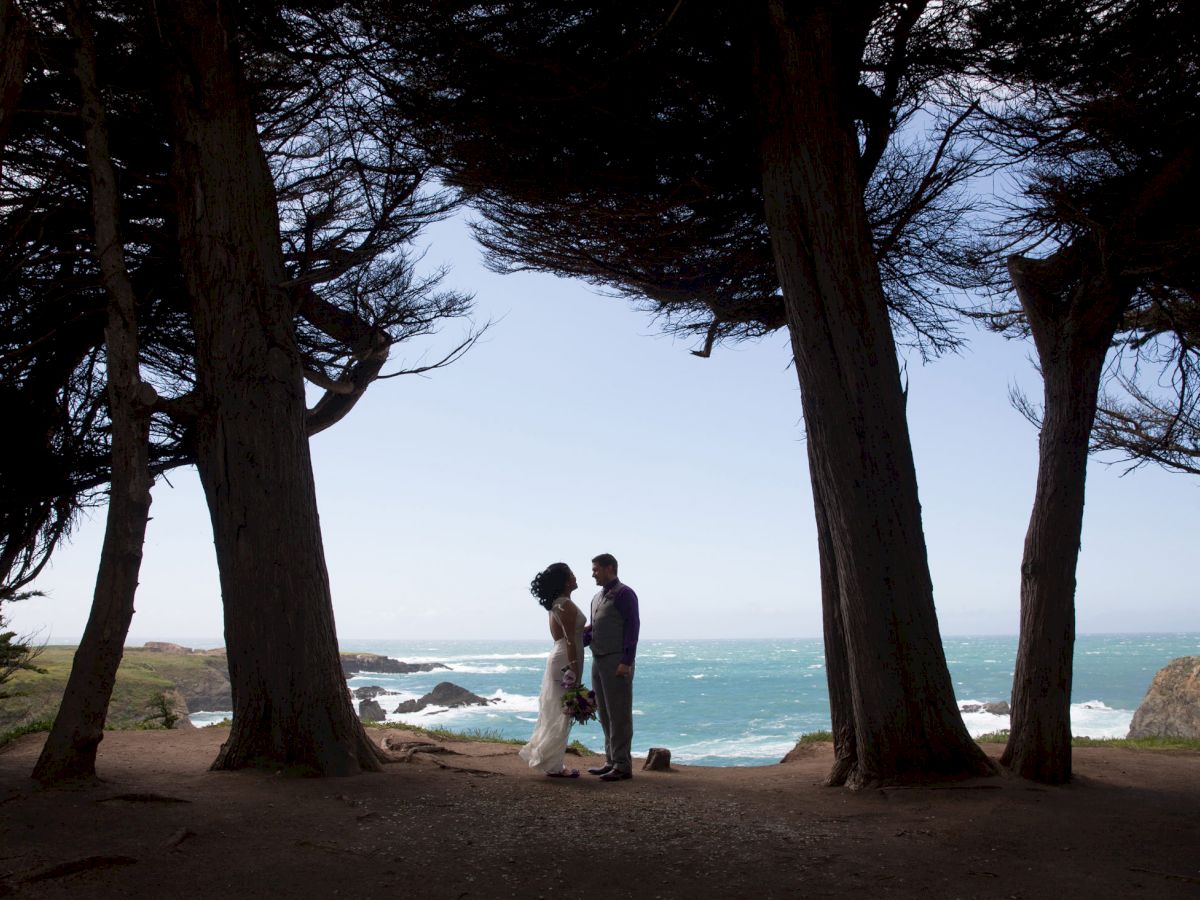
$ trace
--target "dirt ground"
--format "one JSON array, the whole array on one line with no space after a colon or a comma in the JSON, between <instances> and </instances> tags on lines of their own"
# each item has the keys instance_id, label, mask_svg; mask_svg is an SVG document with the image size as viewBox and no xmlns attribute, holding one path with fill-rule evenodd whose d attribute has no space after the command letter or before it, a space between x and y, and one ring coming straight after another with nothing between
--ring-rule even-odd
<instances>
[{"instance_id":1,"label":"dirt ground","mask_svg":"<svg viewBox=\"0 0 1200 900\"><path fill-rule=\"evenodd\" d=\"M121 897L575 898L640 897L1200 898L1200 752L1076 749L1075 780L1068 787L1046 788L1009 777L855 793L820 786L833 756L830 745L816 745L799 760L762 768L677 767L671 772L638 772L631 781L605 783L585 774L575 781L530 774L511 745L451 742L443 752L418 752L380 774L338 779L305 779L264 772L214 773L207 770L228 730L108 732L97 758L102 784L71 790L43 790L28 777L44 736L29 734L0 751L0 895L36 898ZM571 763L581 767L597 763L586 756Z\"/></svg>"}]
</instances>

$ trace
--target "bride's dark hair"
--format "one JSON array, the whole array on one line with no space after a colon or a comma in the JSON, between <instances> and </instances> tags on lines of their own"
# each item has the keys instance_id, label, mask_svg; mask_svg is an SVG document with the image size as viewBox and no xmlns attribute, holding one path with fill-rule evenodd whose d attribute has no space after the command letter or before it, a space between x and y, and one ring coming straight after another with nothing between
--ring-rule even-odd
<instances>
[{"instance_id":1,"label":"bride's dark hair","mask_svg":"<svg viewBox=\"0 0 1200 900\"><path fill-rule=\"evenodd\" d=\"M548 610L553 606L554 600L561 596L571 573L569 566L561 561L549 566L544 570L536 575L531 582L530 591L538 600L541 605Z\"/></svg>"}]
</instances>

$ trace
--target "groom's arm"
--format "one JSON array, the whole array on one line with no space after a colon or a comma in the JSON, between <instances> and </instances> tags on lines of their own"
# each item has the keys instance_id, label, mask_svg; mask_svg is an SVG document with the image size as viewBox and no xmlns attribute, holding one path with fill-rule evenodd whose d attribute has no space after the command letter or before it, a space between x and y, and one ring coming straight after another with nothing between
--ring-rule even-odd
<instances>
[{"instance_id":1,"label":"groom's arm","mask_svg":"<svg viewBox=\"0 0 1200 900\"><path fill-rule=\"evenodd\" d=\"M636 652L640 631L639 605L636 593L629 586L625 585L614 599L614 605L622 617L624 624L623 631L621 665L632 666L636 656Z\"/></svg>"}]
</instances>

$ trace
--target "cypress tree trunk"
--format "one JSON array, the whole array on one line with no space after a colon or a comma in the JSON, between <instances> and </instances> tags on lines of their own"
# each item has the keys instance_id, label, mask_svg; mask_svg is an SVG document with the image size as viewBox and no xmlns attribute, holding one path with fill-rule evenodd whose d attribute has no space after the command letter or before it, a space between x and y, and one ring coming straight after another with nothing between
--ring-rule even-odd
<instances>
[{"instance_id":1,"label":"cypress tree trunk","mask_svg":"<svg viewBox=\"0 0 1200 900\"><path fill-rule=\"evenodd\" d=\"M760 51L758 81L763 127L762 162L767 219L783 293L805 417L815 494L826 521L836 573L838 608L825 613L835 635L840 614L852 709L846 711L854 725L854 762L843 766L848 786L990 772L990 764L967 732L959 715L938 631L896 353L869 234L857 172L857 146L852 120L839 109L837 58L859 58L853 43L856 24L839 21L837 7L806 6L802 15L790 17L783 2L771 1Z\"/></svg>"},{"instance_id":2,"label":"cypress tree trunk","mask_svg":"<svg viewBox=\"0 0 1200 900\"><path fill-rule=\"evenodd\" d=\"M857 752L853 715L853 702L850 678L850 661L848 657L845 631L842 623L836 558L824 504L811 462L811 443L809 443L810 468L818 544L822 603L825 662L835 760L825 784L832 786L844 785L854 770Z\"/></svg>"},{"instance_id":3,"label":"cypress tree trunk","mask_svg":"<svg viewBox=\"0 0 1200 900\"><path fill-rule=\"evenodd\" d=\"M30 41L29 24L12 0L0 0L0 174L4 173L4 150L8 137L8 128L12 128L12 117L20 97L20 90L25 81L25 66L29 59L29 47Z\"/></svg>"},{"instance_id":4,"label":"cypress tree trunk","mask_svg":"<svg viewBox=\"0 0 1200 900\"><path fill-rule=\"evenodd\" d=\"M1039 463L1035 496L1022 558L1020 632L1011 706L1011 731L1000 762L1017 774L1042 783L1064 783L1072 777L1070 711L1075 620L1075 576L1082 532L1087 458L1104 360L1129 297L1100 274L1090 273L1079 248L1069 248L1044 261L1010 257L1008 269L1032 330L1044 382L1044 415L1039 441Z\"/></svg>"},{"instance_id":5,"label":"cypress tree trunk","mask_svg":"<svg viewBox=\"0 0 1200 900\"><path fill-rule=\"evenodd\" d=\"M108 299L105 335L108 404L111 427L111 482L106 527L91 610L52 729L33 770L33 777L44 784L95 777L95 759L132 614L151 500L148 461L150 411L156 393L139 379L138 340L134 293L125 266L123 246L119 232L118 189L108 147L103 103L96 79L96 58L93 32L77 0L66 3L69 27L77 43L76 70L82 97L81 109L91 182L91 194L97 255Z\"/></svg>"},{"instance_id":6,"label":"cypress tree trunk","mask_svg":"<svg viewBox=\"0 0 1200 900\"><path fill-rule=\"evenodd\" d=\"M0 173L2 173L4 149L13 116L21 93L26 72L30 45L30 26L12 0L0 0Z\"/></svg>"},{"instance_id":7,"label":"cypress tree trunk","mask_svg":"<svg viewBox=\"0 0 1200 900\"><path fill-rule=\"evenodd\" d=\"M210 509L225 612L225 630L234 705L233 728L213 767L227 770L253 765L288 766L324 774L348 774L379 768L380 753L368 740L353 709L340 664L306 434L302 372L293 333L293 307L281 284L284 279L274 188L240 76L231 6L214 0L177 0L149 5L165 48L175 147L173 175L180 213L180 253L194 317L199 414L196 429L198 468Z\"/></svg>"}]
</instances>

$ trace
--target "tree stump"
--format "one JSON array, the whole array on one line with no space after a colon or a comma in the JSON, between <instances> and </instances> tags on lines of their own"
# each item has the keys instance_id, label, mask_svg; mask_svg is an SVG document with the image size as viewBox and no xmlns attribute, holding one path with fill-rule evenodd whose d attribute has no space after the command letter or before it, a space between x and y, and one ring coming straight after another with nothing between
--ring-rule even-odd
<instances>
[{"instance_id":1,"label":"tree stump","mask_svg":"<svg viewBox=\"0 0 1200 900\"><path fill-rule=\"evenodd\" d=\"M643 770L661 771L671 771L670 765L671 755L671 751L666 748L649 748L648 755L643 766Z\"/></svg>"}]
</instances>

